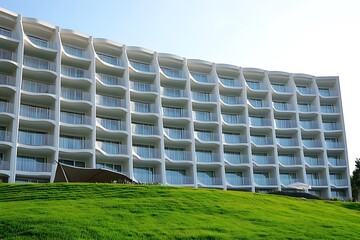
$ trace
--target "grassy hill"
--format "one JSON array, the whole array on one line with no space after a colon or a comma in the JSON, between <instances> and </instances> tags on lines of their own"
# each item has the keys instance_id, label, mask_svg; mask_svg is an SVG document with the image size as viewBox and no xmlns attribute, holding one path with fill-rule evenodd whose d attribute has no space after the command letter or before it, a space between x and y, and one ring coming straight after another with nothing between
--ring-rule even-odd
<instances>
[{"instance_id":1,"label":"grassy hill","mask_svg":"<svg viewBox=\"0 0 360 240\"><path fill-rule=\"evenodd\" d=\"M220 190L180 188L155 186L104 184L31 184L26 185L0 184L0 239L156 239L360 239L360 205L355 203L348 203L300 199L280 196Z\"/></svg>"}]
</instances>

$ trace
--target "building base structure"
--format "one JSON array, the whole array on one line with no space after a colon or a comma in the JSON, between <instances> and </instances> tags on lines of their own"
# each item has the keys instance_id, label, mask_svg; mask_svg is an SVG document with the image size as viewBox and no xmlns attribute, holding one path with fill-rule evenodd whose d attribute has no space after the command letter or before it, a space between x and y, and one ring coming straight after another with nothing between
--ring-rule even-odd
<instances>
[{"instance_id":1,"label":"building base structure","mask_svg":"<svg viewBox=\"0 0 360 240\"><path fill-rule=\"evenodd\" d=\"M0 178L5 182L53 182L57 162L78 167L112 169L140 182L179 186L202 187L262 192L291 190L289 185L299 182L312 186L308 192L323 198L338 198L347 200L351 198L349 167L339 81L339 77L323 77L242 67L186 58L164 53L158 53L144 48L127 46L107 39L95 38L72 30L62 29L37 19L29 19L0 8Z\"/></svg>"}]
</instances>

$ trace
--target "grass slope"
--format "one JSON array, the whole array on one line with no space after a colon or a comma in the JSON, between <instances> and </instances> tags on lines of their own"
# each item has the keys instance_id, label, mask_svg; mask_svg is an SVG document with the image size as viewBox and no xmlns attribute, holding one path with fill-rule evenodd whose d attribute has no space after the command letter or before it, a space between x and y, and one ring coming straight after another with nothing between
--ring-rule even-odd
<instances>
[{"instance_id":1,"label":"grass slope","mask_svg":"<svg viewBox=\"0 0 360 240\"><path fill-rule=\"evenodd\" d=\"M241 192L204 189L181 188L154 186L103 184L32 184L24 185L0 184L0 239L159 239L360 239L358 231L360 227L360 205L355 203L348 203L299 199L280 196Z\"/></svg>"}]
</instances>

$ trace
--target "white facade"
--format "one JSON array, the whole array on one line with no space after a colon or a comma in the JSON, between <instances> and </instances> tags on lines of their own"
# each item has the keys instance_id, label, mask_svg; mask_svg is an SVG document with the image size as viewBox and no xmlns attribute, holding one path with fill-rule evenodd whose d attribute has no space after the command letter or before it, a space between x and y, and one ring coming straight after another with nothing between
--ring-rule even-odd
<instances>
[{"instance_id":1,"label":"white facade","mask_svg":"<svg viewBox=\"0 0 360 240\"><path fill-rule=\"evenodd\" d=\"M169 54L158 53L143 48L126 46L106 39L93 38L78 32L62 29L32 18L23 18L4 9L0 9L0 177L7 182L51 182L58 161L79 167L106 168L121 172L141 182L156 182L168 185L259 191L284 190L290 183L301 182L312 186L311 192L325 198L337 197L347 199L351 197L345 133L338 77L316 77L310 75L268 71L183 58Z\"/></svg>"}]
</instances>

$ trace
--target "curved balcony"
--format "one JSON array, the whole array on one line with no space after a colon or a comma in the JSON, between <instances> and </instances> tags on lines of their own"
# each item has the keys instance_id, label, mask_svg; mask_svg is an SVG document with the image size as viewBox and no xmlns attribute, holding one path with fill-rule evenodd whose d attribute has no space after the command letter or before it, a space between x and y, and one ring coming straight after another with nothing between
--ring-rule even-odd
<instances>
[{"instance_id":1,"label":"curved balcony","mask_svg":"<svg viewBox=\"0 0 360 240\"><path fill-rule=\"evenodd\" d=\"M220 154L211 152L212 151L202 151L196 150L196 162L199 163L209 164L210 163L220 163L221 161Z\"/></svg>"},{"instance_id":2,"label":"curved balcony","mask_svg":"<svg viewBox=\"0 0 360 240\"><path fill-rule=\"evenodd\" d=\"M227 114L223 113L221 116L224 124L231 126L234 125L246 124L246 121L245 116L243 116L239 114Z\"/></svg>"},{"instance_id":3,"label":"curved balcony","mask_svg":"<svg viewBox=\"0 0 360 240\"><path fill-rule=\"evenodd\" d=\"M62 46L64 51L63 52L66 58L74 60L76 60L79 62L83 63L87 63L91 61L91 58L90 54L83 49L64 44Z\"/></svg>"},{"instance_id":4,"label":"curved balcony","mask_svg":"<svg viewBox=\"0 0 360 240\"><path fill-rule=\"evenodd\" d=\"M343 126L341 126L343 125L337 122L323 122L323 127L324 131L328 132L337 131L342 131Z\"/></svg>"},{"instance_id":5,"label":"curved balcony","mask_svg":"<svg viewBox=\"0 0 360 240\"><path fill-rule=\"evenodd\" d=\"M24 79L25 80L22 80L21 90L29 94L40 96L41 95L47 96L53 98L55 98L55 86L53 85L43 83Z\"/></svg>"},{"instance_id":6,"label":"curved balcony","mask_svg":"<svg viewBox=\"0 0 360 240\"><path fill-rule=\"evenodd\" d=\"M93 128L91 127L92 123L92 118L83 114L68 112L61 111L60 114L60 121L62 124L66 124L68 126L80 128L82 127ZM74 129L70 131L76 131Z\"/></svg>"},{"instance_id":7,"label":"curved balcony","mask_svg":"<svg viewBox=\"0 0 360 240\"><path fill-rule=\"evenodd\" d=\"M10 161L6 161L2 160L1 162L0 160L0 171L9 171L10 169ZM0 30L1 32L1 28Z\"/></svg>"},{"instance_id":8,"label":"curved balcony","mask_svg":"<svg viewBox=\"0 0 360 240\"><path fill-rule=\"evenodd\" d=\"M301 158L293 156L278 156L279 163L280 165L285 167L296 166L301 166L302 164Z\"/></svg>"},{"instance_id":9,"label":"curved balcony","mask_svg":"<svg viewBox=\"0 0 360 240\"><path fill-rule=\"evenodd\" d=\"M56 64L52 62L38 58L34 57L26 56L24 56L24 60L23 62L24 66L34 69L39 70L45 71L49 71L53 73L54 74L56 74Z\"/></svg>"},{"instance_id":10,"label":"curved balcony","mask_svg":"<svg viewBox=\"0 0 360 240\"><path fill-rule=\"evenodd\" d=\"M198 174L198 178L197 180L199 185L205 187L213 187L215 186L222 187L222 178L220 177L207 177L209 178L201 177L199 176L199 172Z\"/></svg>"},{"instance_id":11,"label":"curved balcony","mask_svg":"<svg viewBox=\"0 0 360 240\"><path fill-rule=\"evenodd\" d=\"M4 49L0 49L0 60L11 61L16 62L17 60L17 54L14 52L9 51Z\"/></svg>"},{"instance_id":12,"label":"curved balcony","mask_svg":"<svg viewBox=\"0 0 360 240\"><path fill-rule=\"evenodd\" d=\"M339 94L338 95L338 91L329 89L322 88L318 88L320 97L325 99L332 98L338 98Z\"/></svg>"},{"instance_id":13,"label":"curved balcony","mask_svg":"<svg viewBox=\"0 0 360 240\"><path fill-rule=\"evenodd\" d=\"M82 90L68 88L62 87L61 90L61 99L68 102L68 104L84 104L88 106L88 108L91 104L91 94L88 92L80 91Z\"/></svg>"},{"instance_id":14,"label":"curved balcony","mask_svg":"<svg viewBox=\"0 0 360 240\"><path fill-rule=\"evenodd\" d=\"M168 161L173 162L187 162L192 161L192 152L183 150L181 149L175 149L165 148L165 157Z\"/></svg>"},{"instance_id":15,"label":"curved balcony","mask_svg":"<svg viewBox=\"0 0 360 240\"><path fill-rule=\"evenodd\" d=\"M252 160L255 165L268 165L275 164L275 158L272 156L265 155L259 154L260 155L253 154L252 156Z\"/></svg>"},{"instance_id":16,"label":"curved balcony","mask_svg":"<svg viewBox=\"0 0 360 240\"><path fill-rule=\"evenodd\" d=\"M247 100L249 105L252 109L271 108L270 107L270 106L269 102L263 100L257 99L249 99Z\"/></svg>"},{"instance_id":17,"label":"curved balcony","mask_svg":"<svg viewBox=\"0 0 360 240\"><path fill-rule=\"evenodd\" d=\"M342 159L338 157L328 157L328 162L331 167L346 167L347 165L347 164L345 159Z\"/></svg>"},{"instance_id":18,"label":"curved balcony","mask_svg":"<svg viewBox=\"0 0 360 240\"><path fill-rule=\"evenodd\" d=\"M238 106L243 104L243 102L240 96L232 96L224 95L220 95L220 99L223 104L230 107L230 106L234 106L238 107Z\"/></svg>"},{"instance_id":19,"label":"curved balcony","mask_svg":"<svg viewBox=\"0 0 360 240\"><path fill-rule=\"evenodd\" d=\"M0 98L0 115L3 114L13 114L14 112L14 106L13 104L6 101L2 101Z\"/></svg>"},{"instance_id":20,"label":"curved balcony","mask_svg":"<svg viewBox=\"0 0 360 240\"><path fill-rule=\"evenodd\" d=\"M125 80L122 78L109 75L103 74L98 74L97 72L96 77L102 85L109 87L120 87L124 88L126 87Z\"/></svg>"},{"instance_id":21,"label":"curved balcony","mask_svg":"<svg viewBox=\"0 0 360 240\"><path fill-rule=\"evenodd\" d=\"M0 130L0 146L4 144L4 145L11 146L12 144L12 132L10 131L5 130L1 129ZM1 164L1 160L0 162Z\"/></svg>"},{"instance_id":22,"label":"curved balcony","mask_svg":"<svg viewBox=\"0 0 360 240\"><path fill-rule=\"evenodd\" d=\"M332 105L322 105L320 106L321 114L323 115L327 115L340 114L340 108L336 106Z\"/></svg>"},{"instance_id":23,"label":"curved balcony","mask_svg":"<svg viewBox=\"0 0 360 240\"><path fill-rule=\"evenodd\" d=\"M164 67L160 67L161 72L166 78L171 79L178 81L186 81L187 79L186 75L181 70L177 69L170 68Z\"/></svg>"},{"instance_id":24,"label":"curved balcony","mask_svg":"<svg viewBox=\"0 0 360 240\"><path fill-rule=\"evenodd\" d=\"M102 154L107 156L120 155L127 155L127 145L122 145L118 142L102 141L97 140L96 143L96 149Z\"/></svg>"},{"instance_id":25,"label":"curved balcony","mask_svg":"<svg viewBox=\"0 0 360 240\"><path fill-rule=\"evenodd\" d=\"M105 131L110 132L126 131L126 123L120 120L105 118L96 117L96 126L101 128L101 129Z\"/></svg>"},{"instance_id":26,"label":"curved balcony","mask_svg":"<svg viewBox=\"0 0 360 240\"><path fill-rule=\"evenodd\" d=\"M278 129L290 129L297 128L297 122L295 120L287 119L275 119L275 128Z\"/></svg>"},{"instance_id":27,"label":"curved balcony","mask_svg":"<svg viewBox=\"0 0 360 240\"><path fill-rule=\"evenodd\" d=\"M19 131L18 139L18 143L20 144L29 146L34 147L53 147L54 145L54 136L50 134L44 133L33 132L27 131Z\"/></svg>"},{"instance_id":28,"label":"curved balcony","mask_svg":"<svg viewBox=\"0 0 360 240\"><path fill-rule=\"evenodd\" d=\"M123 65L120 58L106 54L98 52L96 52L96 55L97 57L104 65L112 67L119 67Z\"/></svg>"},{"instance_id":29,"label":"curved balcony","mask_svg":"<svg viewBox=\"0 0 360 240\"><path fill-rule=\"evenodd\" d=\"M302 183L305 181L301 178L293 178L290 177L286 178L281 178L280 181L281 185L285 187L289 186L290 185L298 182Z\"/></svg>"},{"instance_id":30,"label":"curved balcony","mask_svg":"<svg viewBox=\"0 0 360 240\"><path fill-rule=\"evenodd\" d=\"M133 123L131 128L132 130L132 134L136 135L149 136L155 136L159 137L160 131L159 132L159 127L153 125L143 124L135 124Z\"/></svg>"},{"instance_id":31,"label":"curved balcony","mask_svg":"<svg viewBox=\"0 0 360 240\"><path fill-rule=\"evenodd\" d=\"M346 179L330 179L330 183L332 186L339 187L345 187L346 185L346 188L349 184L348 185L348 180Z\"/></svg>"},{"instance_id":32,"label":"curved balcony","mask_svg":"<svg viewBox=\"0 0 360 240\"><path fill-rule=\"evenodd\" d=\"M139 102L132 101L130 104L131 109L132 113L134 113L139 114L144 116L147 115L158 115L158 111L159 109L156 105L155 103Z\"/></svg>"},{"instance_id":33,"label":"curved balcony","mask_svg":"<svg viewBox=\"0 0 360 240\"><path fill-rule=\"evenodd\" d=\"M313 186L317 187L322 186L327 186L327 182L326 179L307 179L307 184L308 184L313 187Z\"/></svg>"},{"instance_id":34,"label":"curved balcony","mask_svg":"<svg viewBox=\"0 0 360 240\"><path fill-rule=\"evenodd\" d=\"M27 50L33 54L38 54L43 56L49 59L53 59L56 57L57 51L57 46L55 42L54 41L50 41L37 37L30 35L26 35L26 37L24 37L24 43Z\"/></svg>"},{"instance_id":35,"label":"curved balcony","mask_svg":"<svg viewBox=\"0 0 360 240\"><path fill-rule=\"evenodd\" d=\"M52 165L51 163L41 162L34 159L34 161L27 161L25 160L21 161L18 157L16 164L16 169L17 171L26 172L37 172L50 173L52 169ZM30 158L25 158L28 159Z\"/></svg>"},{"instance_id":36,"label":"curved balcony","mask_svg":"<svg viewBox=\"0 0 360 240\"><path fill-rule=\"evenodd\" d=\"M277 179L275 178L268 178L254 177L254 183L259 186L276 186L277 184Z\"/></svg>"},{"instance_id":37,"label":"curved balcony","mask_svg":"<svg viewBox=\"0 0 360 240\"><path fill-rule=\"evenodd\" d=\"M187 99L187 91L186 91L182 89L166 87L161 87L161 95L164 99L164 97L171 98L178 100L180 98Z\"/></svg>"},{"instance_id":38,"label":"curved balcony","mask_svg":"<svg viewBox=\"0 0 360 240\"><path fill-rule=\"evenodd\" d=\"M156 94L157 96L157 88L155 84L145 83L147 82L130 81L130 90L134 92L138 92L142 94L138 96L142 96L145 93L152 94Z\"/></svg>"},{"instance_id":39,"label":"curved balcony","mask_svg":"<svg viewBox=\"0 0 360 240\"><path fill-rule=\"evenodd\" d=\"M194 177L184 175L186 176L179 176L169 177L167 176L166 182L171 185L193 185L194 183Z\"/></svg>"},{"instance_id":40,"label":"curved balcony","mask_svg":"<svg viewBox=\"0 0 360 240\"><path fill-rule=\"evenodd\" d=\"M318 130L320 128L318 122L316 121L300 121L300 127L304 130Z\"/></svg>"},{"instance_id":41,"label":"curved balcony","mask_svg":"<svg viewBox=\"0 0 360 240\"><path fill-rule=\"evenodd\" d=\"M215 84L215 83L211 77L207 74L196 72L190 71L190 75L192 80L197 83L202 84Z\"/></svg>"},{"instance_id":42,"label":"curved balcony","mask_svg":"<svg viewBox=\"0 0 360 240\"><path fill-rule=\"evenodd\" d=\"M175 141L181 141L185 140L187 141L191 141L191 132L187 130L183 129L173 128L165 128L164 126L164 135L168 140Z\"/></svg>"},{"instance_id":43,"label":"curved balcony","mask_svg":"<svg viewBox=\"0 0 360 240\"><path fill-rule=\"evenodd\" d=\"M281 112L285 112L294 111L296 110L294 105L292 104L280 102L273 102L273 106L275 111Z\"/></svg>"},{"instance_id":44,"label":"curved balcony","mask_svg":"<svg viewBox=\"0 0 360 240\"><path fill-rule=\"evenodd\" d=\"M202 131L195 131L194 134L195 139L199 141L200 142L219 142L219 134L214 132Z\"/></svg>"},{"instance_id":45,"label":"curved balcony","mask_svg":"<svg viewBox=\"0 0 360 240\"><path fill-rule=\"evenodd\" d=\"M233 133L223 133L223 144L230 145L246 144L247 143L247 139L246 135L244 135Z\"/></svg>"},{"instance_id":46,"label":"curved balcony","mask_svg":"<svg viewBox=\"0 0 360 240\"><path fill-rule=\"evenodd\" d=\"M271 84L272 88L274 93L284 95L290 95L292 94L292 90L288 86L280 84Z\"/></svg>"},{"instance_id":47,"label":"curved balcony","mask_svg":"<svg viewBox=\"0 0 360 240\"><path fill-rule=\"evenodd\" d=\"M272 125L272 121L269 119L261 117L250 117L250 126L253 127L271 127Z\"/></svg>"},{"instance_id":48,"label":"curved balcony","mask_svg":"<svg viewBox=\"0 0 360 240\"><path fill-rule=\"evenodd\" d=\"M224 152L224 161L229 164L232 165L248 164L249 163L249 159L248 156L249 155L241 154L238 152Z\"/></svg>"},{"instance_id":49,"label":"curved balcony","mask_svg":"<svg viewBox=\"0 0 360 240\"><path fill-rule=\"evenodd\" d=\"M333 141L326 141L326 148L329 149L341 149L345 148L345 146L343 142Z\"/></svg>"},{"instance_id":50,"label":"curved balcony","mask_svg":"<svg viewBox=\"0 0 360 240\"><path fill-rule=\"evenodd\" d=\"M62 77L70 80L79 81L85 84L89 84L91 81L92 83L90 71L79 68L62 65L61 68L61 73Z\"/></svg>"},{"instance_id":51,"label":"curved balcony","mask_svg":"<svg viewBox=\"0 0 360 240\"><path fill-rule=\"evenodd\" d=\"M155 161L157 162L161 160L161 158L160 149L155 148L151 148L134 146L132 151L135 158L139 160L150 161Z\"/></svg>"},{"instance_id":52,"label":"curved balcony","mask_svg":"<svg viewBox=\"0 0 360 240\"><path fill-rule=\"evenodd\" d=\"M301 113L317 113L317 107L309 104L298 104L298 111Z\"/></svg>"},{"instance_id":53,"label":"curved balcony","mask_svg":"<svg viewBox=\"0 0 360 240\"><path fill-rule=\"evenodd\" d=\"M228 77L218 76L220 83L221 86L226 88L235 89L233 88L239 89L243 87L239 79L230 78Z\"/></svg>"},{"instance_id":54,"label":"curved balcony","mask_svg":"<svg viewBox=\"0 0 360 240\"><path fill-rule=\"evenodd\" d=\"M251 178L249 177L243 177L241 173L238 173L234 172L232 173L226 173L226 181L228 186L229 184L232 188L233 187L250 186L251 184Z\"/></svg>"},{"instance_id":55,"label":"curved balcony","mask_svg":"<svg viewBox=\"0 0 360 240\"><path fill-rule=\"evenodd\" d=\"M305 165L309 166L310 167L324 166L325 162L324 163L324 159L316 157L309 157L305 156Z\"/></svg>"},{"instance_id":56,"label":"curved balcony","mask_svg":"<svg viewBox=\"0 0 360 240\"><path fill-rule=\"evenodd\" d=\"M0 73L0 87L7 87L12 89L15 90L16 82L16 78L8 75L6 74Z\"/></svg>"},{"instance_id":57,"label":"curved balcony","mask_svg":"<svg viewBox=\"0 0 360 240\"><path fill-rule=\"evenodd\" d=\"M268 89L266 85L260 82L256 81L252 81L246 80L246 84L249 90L257 92L260 91L265 92L263 91L268 91Z\"/></svg>"},{"instance_id":58,"label":"curved balcony","mask_svg":"<svg viewBox=\"0 0 360 240\"><path fill-rule=\"evenodd\" d=\"M164 118L174 119L178 119L189 118L189 111L186 109L182 108L166 107L162 107L162 114Z\"/></svg>"},{"instance_id":59,"label":"curved balcony","mask_svg":"<svg viewBox=\"0 0 360 240\"><path fill-rule=\"evenodd\" d=\"M126 101L123 99L112 97L101 95L97 94L96 97L96 105L104 108L121 108L126 109Z\"/></svg>"},{"instance_id":60,"label":"curved balcony","mask_svg":"<svg viewBox=\"0 0 360 240\"><path fill-rule=\"evenodd\" d=\"M217 117L217 113L213 112L201 111L193 111L193 113L194 121L206 123L209 122L216 122L218 121Z\"/></svg>"},{"instance_id":61,"label":"curved balcony","mask_svg":"<svg viewBox=\"0 0 360 240\"><path fill-rule=\"evenodd\" d=\"M305 86L297 86L297 92L301 95L305 95L303 96L310 95L316 95L316 92L314 88L312 88Z\"/></svg>"},{"instance_id":62,"label":"curved balcony","mask_svg":"<svg viewBox=\"0 0 360 240\"><path fill-rule=\"evenodd\" d=\"M213 105L217 103L217 99L215 94L208 93L202 92L191 92L191 95L193 103L197 103L202 105L206 104L209 105Z\"/></svg>"},{"instance_id":63,"label":"curved balcony","mask_svg":"<svg viewBox=\"0 0 360 240\"><path fill-rule=\"evenodd\" d=\"M321 140L307 140L303 139L302 141L304 146L305 147L309 149L312 148L322 148L322 144Z\"/></svg>"},{"instance_id":64,"label":"curved balcony","mask_svg":"<svg viewBox=\"0 0 360 240\"><path fill-rule=\"evenodd\" d=\"M51 121L51 125L52 125L56 124L51 120L55 120L55 111L48 108L38 107L29 105L25 105L21 104L20 107L20 115L22 120L27 120L36 121L40 123L41 124L46 124L42 126L45 127L49 123L49 119Z\"/></svg>"},{"instance_id":65,"label":"curved balcony","mask_svg":"<svg viewBox=\"0 0 360 240\"><path fill-rule=\"evenodd\" d=\"M63 137L65 136L60 136L59 148L61 148L60 151L66 151L75 153L80 152L84 152L91 153L93 148L92 145L92 141L90 140L86 140L80 137L75 137L69 136Z\"/></svg>"},{"instance_id":66,"label":"curved balcony","mask_svg":"<svg viewBox=\"0 0 360 240\"><path fill-rule=\"evenodd\" d=\"M280 147L285 148L294 148L294 147L298 148L300 147L299 144L298 140L293 138L277 138L277 143Z\"/></svg>"},{"instance_id":67,"label":"curved balcony","mask_svg":"<svg viewBox=\"0 0 360 240\"><path fill-rule=\"evenodd\" d=\"M19 34L9 29L3 28L5 27L0 27L0 38L1 42L6 42L6 44L11 45L9 46L16 47L19 43Z\"/></svg>"},{"instance_id":68,"label":"curved balcony","mask_svg":"<svg viewBox=\"0 0 360 240\"><path fill-rule=\"evenodd\" d=\"M137 72L144 74L146 74L155 75L156 73L156 69L155 71L154 67L147 63L136 61L129 60L129 66L134 70Z\"/></svg>"}]
</instances>

